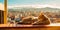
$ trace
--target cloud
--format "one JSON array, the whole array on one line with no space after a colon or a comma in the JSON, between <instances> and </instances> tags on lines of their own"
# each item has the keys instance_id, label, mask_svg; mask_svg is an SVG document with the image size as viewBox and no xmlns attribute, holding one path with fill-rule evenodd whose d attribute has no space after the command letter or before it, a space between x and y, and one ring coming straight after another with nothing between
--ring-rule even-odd
<instances>
[{"instance_id":1,"label":"cloud","mask_svg":"<svg viewBox=\"0 0 60 30\"><path fill-rule=\"evenodd\" d=\"M38 8L43 8L47 7L56 8L60 8L60 6L59 6L55 4L32 4L28 5L12 5L7 7L9 8L20 7L27 7Z\"/></svg>"},{"instance_id":2,"label":"cloud","mask_svg":"<svg viewBox=\"0 0 60 30\"><path fill-rule=\"evenodd\" d=\"M4 10L4 6L1 2L0 5L0 10Z\"/></svg>"}]
</instances>

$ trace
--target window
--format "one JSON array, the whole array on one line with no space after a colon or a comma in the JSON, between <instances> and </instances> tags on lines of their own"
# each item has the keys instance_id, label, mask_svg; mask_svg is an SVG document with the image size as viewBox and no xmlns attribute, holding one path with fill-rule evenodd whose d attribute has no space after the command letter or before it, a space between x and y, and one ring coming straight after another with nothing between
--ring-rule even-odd
<instances>
[{"instance_id":1,"label":"window","mask_svg":"<svg viewBox=\"0 0 60 30\"><path fill-rule=\"evenodd\" d=\"M8 9L7 7L8 11L7 9L8 13L7 16L8 14L7 19L8 19L7 22L11 24L16 24L20 25L18 24L23 25L49 25L51 23L60 23L60 13L59 15L60 11L60 7L59 3L60 5L59 0L58 1L54 0L56 1L50 0L45 0L47 1L43 0L8 0L7 3ZM57 6L57 4L58 4L58 5Z\"/></svg>"}]
</instances>

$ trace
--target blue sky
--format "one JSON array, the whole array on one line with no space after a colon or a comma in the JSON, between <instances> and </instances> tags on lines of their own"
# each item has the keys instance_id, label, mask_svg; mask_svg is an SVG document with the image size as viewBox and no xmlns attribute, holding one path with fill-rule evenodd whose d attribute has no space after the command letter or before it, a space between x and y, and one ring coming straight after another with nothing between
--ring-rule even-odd
<instances>
[{"instance_id":1,"label":"blue sky","mask_svg":"<svg viewBox=\"0 0 60 30\"><path fill-rule=\"evenodd\" d=\"M56 4L59 3L60 3L60 0L8 0L8 4L10 5L21 4L50 4L55 3L53 4L57 3Z\"/></svg>"},{"instance_id":2,"label":"blue sky","mask_svg":"<svg viewBox=\"0 0 60 30\"><path fill-rule=\"evenodd\" d=\"M8 0L8 6L10 6L14 5L12 6L17 5L17 6L20 5L35 5L39 6L37 4L41 5L52 6L60 7L60 0Z\"/></svg>"},{"instance_id":3,"label":"blue sky","mask_svg":"<svg viewBox=\"0 0 60 30\"><path fill-rule=\"evenodd\" d=\"M4 3L4 0L0 0L0 3Z\"/></svg>"}]
</instances>

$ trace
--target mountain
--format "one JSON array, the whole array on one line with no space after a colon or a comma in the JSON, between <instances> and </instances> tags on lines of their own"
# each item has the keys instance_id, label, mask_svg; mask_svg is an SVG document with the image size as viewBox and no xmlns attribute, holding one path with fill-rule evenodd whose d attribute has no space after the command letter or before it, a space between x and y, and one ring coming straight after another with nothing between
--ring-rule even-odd
<instances>
[{"instance_id":1,"label":"mountain","mask_svg":"<svg viewBox=\"0 0 60 30\"><path fill-rule=\"evenodd\" d=\"M46 8L34 8L28 7L30 8L24 7L17 7L13 8L7 10L9 11L60 11L60 9L56 8L44 7Z\"/></svg>"}]
</instances>

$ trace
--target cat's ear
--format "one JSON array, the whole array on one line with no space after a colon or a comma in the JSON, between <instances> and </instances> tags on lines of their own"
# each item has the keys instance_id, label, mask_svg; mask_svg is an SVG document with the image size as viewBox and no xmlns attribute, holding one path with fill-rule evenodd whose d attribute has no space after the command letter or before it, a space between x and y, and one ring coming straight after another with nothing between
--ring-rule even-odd
<instances>
[{"instance_id":1,"label":"cat's ear","mask_svg":"<svg viewBox=\"0 0 60 30\"><path fill-rule=\"evenodd\" d=\"M44 13L42 10L39 15L43 15Z\"/></svg>"}]
</instances>

